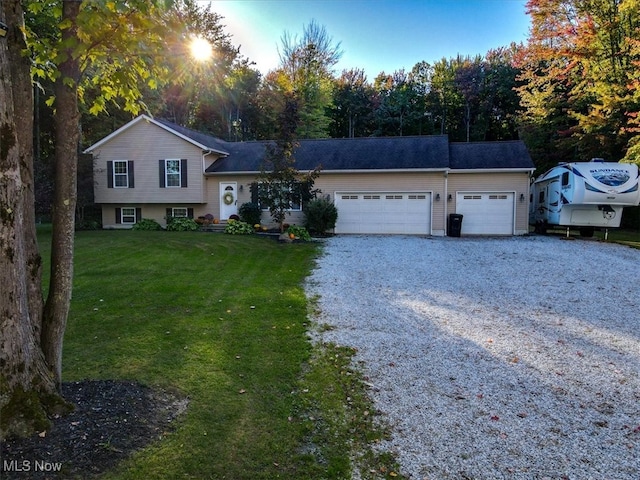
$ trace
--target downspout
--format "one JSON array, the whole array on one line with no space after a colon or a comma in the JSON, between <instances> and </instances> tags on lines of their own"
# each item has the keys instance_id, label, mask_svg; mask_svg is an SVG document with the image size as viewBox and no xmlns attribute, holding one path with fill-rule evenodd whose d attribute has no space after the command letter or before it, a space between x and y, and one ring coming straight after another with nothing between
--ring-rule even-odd
<instances>
[{"instance_id":1,"label":"downspout","mask_svg":"<svg viewBox=\"0 0 640 480\"><path fill-rule=\"evenodd\" d=\"M206 150L208 151L203 151L202 158L202 172L204 179L204 187L202 190L202 199L201 199L203 203L208 203L206 202L207 190L207 181L205 163L205 157L208 155L212 154L214 152L211 150Z\"/></svg>"},{"instance_id":2,"label":"downspout","mask_svg":"<svg viewBox=\"0 0 640 480\"><path fill-rule=\"evenodd\" d=\"M444 192L443 201L445 205L443 209L444 221L443 227L444 233L445 231L444 236L448 236L447 227L447 220L448 202L449 204L448 197L448 170L445 170L444 175Z\"/></svg>"}]
</instances>

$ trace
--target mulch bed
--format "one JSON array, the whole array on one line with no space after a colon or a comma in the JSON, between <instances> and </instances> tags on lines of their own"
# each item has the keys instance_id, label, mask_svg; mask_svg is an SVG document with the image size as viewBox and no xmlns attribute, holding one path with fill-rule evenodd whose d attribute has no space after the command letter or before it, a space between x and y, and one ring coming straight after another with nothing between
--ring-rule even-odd
<instances>
[{"instance_id":1,"label":"mulch bed","mask_svg":"<svg viewBox=\"0 0 640 480\"><path fill-rule=\"evenodd\" d=\"M188 400L166 391L156 390L133 382L115 381L86 381L63 383L63 396L77 407L72 413L55 419L50 431L24 439L11 439L0 443L0 479L42 479L87 478L94 477L108 470L137 450L164 437L173 428L175 419L186 410Z\"/></svg>"}]
</instances>

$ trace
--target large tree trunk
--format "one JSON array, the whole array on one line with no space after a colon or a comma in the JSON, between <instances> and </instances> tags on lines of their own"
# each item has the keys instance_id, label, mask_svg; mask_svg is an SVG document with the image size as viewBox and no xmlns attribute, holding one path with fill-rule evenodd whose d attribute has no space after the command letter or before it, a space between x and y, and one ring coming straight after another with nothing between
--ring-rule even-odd
<instances>
[{"instance_id":1,"label":"large tree trunk","mask_svg":"<svg viewBox=\"0 0 640 480\"><path fill-rule=\"evenodd\" d=\"M63 404L61 397L57 395L53 376L40 347L41 322L43 307L41 284L41 260L38 252L35 228L35 207L33 173L33 100L28 58L24 58L21 53L26 47L22 30L23 14L19 0L0 0L0 19L9 26L6 38L0 38L0 270L2 274L0 287L0 439L13 434L23 435L46 429L48 422L47 414Z\"/></svg>"},{"instance_id":2,"label":"large tree trunk","mask_svg":"<svg viewBox=\"0 0 640 480\"><path fill-rule=\"evenodd\" d=\"M63 22L66 18L72 26L62 31L62 45L71 45L67 50L65 59L59 66L60 74L55 83L56 110L54 119L55 127L55 186L52 225L51 271L48 298L45 305L41 339L41 344L47 363L52 367L56 384L60 389L61 377L63 340L72 295L75 212L77 197L77 171L79 138L79 114L77 94L77 84L80 78L79 58L74 57L73 48L77 38L76 21L80 6L80 0L64 0L63 5Z\"/></svg>"}]
</instances>

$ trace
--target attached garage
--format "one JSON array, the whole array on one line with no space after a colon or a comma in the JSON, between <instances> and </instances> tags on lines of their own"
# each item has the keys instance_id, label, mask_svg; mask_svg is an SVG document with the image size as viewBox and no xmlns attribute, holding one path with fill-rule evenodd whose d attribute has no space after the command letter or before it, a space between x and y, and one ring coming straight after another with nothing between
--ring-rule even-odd
<instances>
[{"instance_id":1,"label":"attached garage","mask_svg":"<svg viewBox=\"0 0 640 480\"><path fill-rule=\"evenodd\" d=\"M514 192L457 192L456 213L463 215L461 234L478 235L514 235L515 197Z\"/></svg>"},{"instance_id":2,"label":"attached garage","mask_svg":"<svg viewBox=\"0 0 640 480\"><path fill-rule=\"evenodd\" d=\"M365 234L371 233L382 234L431 234L431 192L336 192L334 196L339 215L334 233Z\"/></svg>"}]
</instances>

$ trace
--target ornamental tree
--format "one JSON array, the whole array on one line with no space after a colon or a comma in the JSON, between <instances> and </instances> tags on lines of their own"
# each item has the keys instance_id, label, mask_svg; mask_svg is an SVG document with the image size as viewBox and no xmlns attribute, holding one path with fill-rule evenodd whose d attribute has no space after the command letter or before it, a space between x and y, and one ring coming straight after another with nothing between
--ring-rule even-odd
<instances>
[{"instance_id":1,"label":"ornamental tree","mask_svg":"<svg viewBox=\"0 0 640 480\"><path fill-rule=\"evenodd\" d=\"M278 224L281 232L284 232L284 224L286 217L292 206L301 202L302 204L314 197L317 191L313 189L313 185L320 172L320 166L307 173L301 173L296 169L295 164L294 152L298 145L295 134L299 119L298 114L298 103L293 93L285 93L282 109L278 116L278 133L277 140L266 145L265 160L261 168L258 183L253 186L257 189L258 200L261 206L267 207L274 222Z\"/></svg>"}]
</instances>

